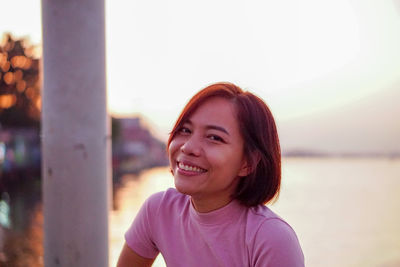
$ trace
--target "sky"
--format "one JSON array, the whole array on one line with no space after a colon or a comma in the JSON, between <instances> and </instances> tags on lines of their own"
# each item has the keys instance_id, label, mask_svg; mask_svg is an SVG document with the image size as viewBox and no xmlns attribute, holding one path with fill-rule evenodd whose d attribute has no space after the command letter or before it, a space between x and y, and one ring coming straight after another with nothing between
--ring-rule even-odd
<instances>
[{"instance_id":1,"label":"sky","mask_svg":"<svg viewBox=\"0 0 400 267\"><path fill-rule=\"evenodd\" d=\"M263 98L275 114L283 150L302 149L332 152L391 152L400 151L400 118L400 107L397 103L400 96L400 0L337 0L333 1L307 0L258 1L214 0L193 1L183 0L149 0L145 1L106 1L106 30L108 107L111 115L119 116L139 115L144 117L153 130L161 139L165 139L180 111L193 94L210 83L221 81L233 82ZM32 43L41 44L41 13L39 0L0 0L0 33L11 32L17 37L29 37Z\"/></svg>"}]
</instances>

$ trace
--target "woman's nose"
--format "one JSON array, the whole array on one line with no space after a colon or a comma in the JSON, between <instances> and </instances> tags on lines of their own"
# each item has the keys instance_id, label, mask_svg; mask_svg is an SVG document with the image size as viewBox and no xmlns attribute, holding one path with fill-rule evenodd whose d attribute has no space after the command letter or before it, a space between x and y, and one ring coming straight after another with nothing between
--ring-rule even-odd
<instances>
[{"instance_id":1,"label":"woman's nose","mask_svg":"<svg viewBox=\"0 0 400 267\"><path fill-rule=\"evenodd\" d=\"M192 136L193 137L188 138L182 145L180 148L181 152L185 154L195 156L199 156L201 152L201 145L199 141L200 140L198 140Z\"/></svg>"}]
</instances>

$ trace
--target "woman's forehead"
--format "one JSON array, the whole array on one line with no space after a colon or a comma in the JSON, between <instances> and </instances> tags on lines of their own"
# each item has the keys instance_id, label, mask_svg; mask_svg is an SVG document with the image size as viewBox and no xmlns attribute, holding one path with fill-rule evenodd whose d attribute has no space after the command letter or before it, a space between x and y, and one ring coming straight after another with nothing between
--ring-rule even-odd
<instances>
[{"instance_id":1,"label":"woman's forehead","mask_svg":"<svg viewBox=\"0 0 400 267\"><path fill-rule=\"evenodd\" d=\"M224 125L230 128L237 128L237 118L234 104L229 100L224 98L218 97L213 98L209 99L197 107L187 119L185 122L195 123L199 123L207 125Z\"/></svg>"}]
</instances>

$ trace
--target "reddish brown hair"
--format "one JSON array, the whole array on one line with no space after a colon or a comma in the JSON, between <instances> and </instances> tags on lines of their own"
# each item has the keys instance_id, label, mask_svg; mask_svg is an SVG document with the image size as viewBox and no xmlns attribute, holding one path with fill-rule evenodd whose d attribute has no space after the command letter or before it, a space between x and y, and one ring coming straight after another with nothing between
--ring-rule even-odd
<instances>
[{"instance_id":1,"label":"reddish brown hair","mask_svg":"<svg viewBox=\"0 0 400 267\"><path fill-rule=\"evenodd\" d=\"M168 147L178 131L200 105L212 97L221 97L230 100L235 106L240 131L244 140L244 153L251 169L252 170L248 176L241 178L233 197L246 206L255 206L261 204L265 204L276 198L279 194L281 179L281 157L279 141L275 122L271 112L263 100L251 93L243 90L239 87L231 83L215 83L203 89L193 96L184 108L177 120L169 137L168 142Z\"/></svg>"}]
</instances>

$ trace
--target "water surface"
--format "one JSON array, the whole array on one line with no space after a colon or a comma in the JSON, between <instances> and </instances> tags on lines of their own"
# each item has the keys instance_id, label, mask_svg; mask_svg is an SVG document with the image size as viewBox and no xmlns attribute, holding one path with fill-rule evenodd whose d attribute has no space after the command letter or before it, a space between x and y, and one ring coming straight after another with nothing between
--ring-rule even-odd
<instances>
[{"instance_id":1,"label":"water surface","mask_svg":"<svg viewBox=\"0 0 400 267\"><path fill-rule=\"evenodd\" d=\"M282 188L279 200L269 207L286 220L296 231L305 255L307 267L400 267L400 159L373 159L357 158L353 159L333 158L291 158L283 160L283 173ZM10 266L14 267L25 266L36 267L43 266L42 230L43 222L42 206L40 202L40 184L20 187L20 191L10 193L11 205L11 229L0 228L0 266ZM110 213L110 266L115 266L124 241L123 236L143 202L149 195L173 186L173 180L168 168L155 168L143 172L140 176L128 175L124 176L115 188L113 209ZM161 256L153 266L165 266Z\"/></svg>"}]
</instances>

